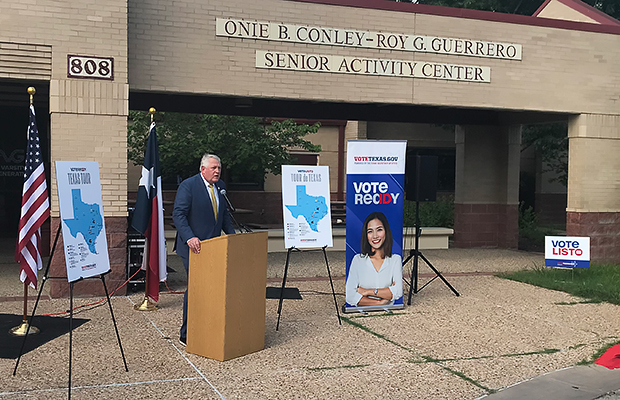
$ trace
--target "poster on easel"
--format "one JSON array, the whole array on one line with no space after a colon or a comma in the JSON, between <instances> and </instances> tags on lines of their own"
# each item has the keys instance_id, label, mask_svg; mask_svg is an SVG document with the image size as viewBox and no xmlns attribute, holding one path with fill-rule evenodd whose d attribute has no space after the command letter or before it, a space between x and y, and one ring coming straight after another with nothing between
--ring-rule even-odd
<instances>
[{"instance_id":1,"label":"poster on easel","mask_svg":"<svg viewBox=\"0 0 620 400\"><path fill-rule=\"evenodd\" d=\"M110 265L103 210L99 166L97 162L75 161L56 161L55 164L58 195L67 273L67 278L70 283L81 279L103 274L110 270Z\"/></svg>"},{"instance_id":2,"label":"poster on easel","mask_svg":"<svg viewBox=\"0 0 620 400\"><path fill-rule=\"evenodd\" d=\"M333 247L330 201L329 168L325 166L291 165L282 165L282 194L285 248L312 248Z\"/></svg>"},{"instance_id":3,"label":"poster on easel","mask_svg":"<svg viewBox=\"0 0 620 400\"><path fill-rule=\"evenodd\" d=\"M378 311L403 308L402 256L405 167L407 142L402 141L351 140L347 144L346 236L346 297L345 312L355 312Z\"/></svg>"}]
</instances>

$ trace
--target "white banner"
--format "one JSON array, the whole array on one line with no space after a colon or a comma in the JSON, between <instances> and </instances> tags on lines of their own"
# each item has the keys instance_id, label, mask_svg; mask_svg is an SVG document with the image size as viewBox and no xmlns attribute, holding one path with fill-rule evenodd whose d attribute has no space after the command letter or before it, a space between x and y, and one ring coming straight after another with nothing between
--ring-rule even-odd
<instances>
[{"instance_id":1,"label":"white banner","mask_svg":"<svg viewBox=\"0 0 620 400\"><path fill-rule=\"evenodd\" d=\"M68 282L73 282L82 278L87 278L105 273L110 270L110 266L102 203L102 197L98 162L73 161L55 161L58 194Z\"/></svg>"},{"instance_id":2,"label":"white banner","mask_svg":"<svg viewBox=\"0 0 620 400\"><path fill-rule=\"evenodd\" d=\"M385 140L379 141L357 140L349 140L347 149L348 153L347 158L347 174L404 174L405 170L406 154L406 141L393 141Z\"/></svg>"},{"instance_id":3,"label":"white banner","mask_svg":"<svg viewBox=\"0 0 620 400\"><path fill-rule=\"evenodd\" d=\"M290 166L282 165L282 190L285 248L319 248L333 246L330 203L329 171L327 166Z\"/></svg>"}]
</instances>

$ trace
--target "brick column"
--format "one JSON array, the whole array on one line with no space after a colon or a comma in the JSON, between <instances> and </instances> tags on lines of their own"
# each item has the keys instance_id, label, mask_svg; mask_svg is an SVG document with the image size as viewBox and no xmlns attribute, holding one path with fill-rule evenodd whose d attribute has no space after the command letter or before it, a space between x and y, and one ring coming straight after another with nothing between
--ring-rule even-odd
<instances>
[{"instance_id":1,"label":"brick column","mask_svg":"<svg viewBox=\"0 0 620 400\"><path fill-rule=\"evenodd\" d=\"M101 182L102 204L107 236L109 256L112 271L106 278L108 289L112 290L125 280L126 273L127 203L127 94L128 86L123 83L101 83L93 86L90 82L73 80L65 82L52 82L50 94L51 98L50 152L51 156L51 212L52 222L50 240L54 240L60 217L54 160L73 161L98 161ZM100 296L105 294L100 280L88 280L75 285L75 296ZM66 276L63 243L59 239L51 267L51 276ZM50 282L51 296L56 297L67 296L70 290L66 280L55 279ZM76 98L93 99L82 103L89 103L88 113L82 111ZM105 87L110 98L97 98L96 87Z\"/></svg>"},{"instance_id":2,"label":"brick column","mask_svg":"<svg viewBox=\"0 0 620 400\"><path fill-rule=\"evenodd\" d=\"M455 231L454 244L458 247L485 247L518 248L518 196L520 141L521 130L519 126L507 127L465 126L456 126L456 180L455 203Z\"/></svg>"},{"instance_id":3,"label":"brick column","mask_svg":"<svg viewBox=\"0 0 620 400\"><path fill-rule=\"evenodd\" d=\"M602 262L620 262L620 116L609 115L583 114L569 118L569 159L567 221L567 236L588 236L591 240L591 260Z\"/></svg>"}]
</instances>

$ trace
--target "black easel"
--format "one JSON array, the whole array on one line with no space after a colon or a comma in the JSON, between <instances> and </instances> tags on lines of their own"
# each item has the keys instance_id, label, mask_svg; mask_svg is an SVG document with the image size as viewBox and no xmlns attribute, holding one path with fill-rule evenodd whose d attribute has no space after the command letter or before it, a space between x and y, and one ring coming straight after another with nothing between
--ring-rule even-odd
<instances>
[{"instance_id":1,"label":"black easel","mask_svg":"<svg viewBox=\"0 0 620 400\"><path fill-rule=\"evenodd\" d=\"M408 298L408 305L411 305L412 292L416 294L438 277L449 287L456 296L461 296L456 290L443 276L422 253L419 249L419 239L421 232L419 214L419 200L416 200L415 234L414 249L411 249L408 257L403 262L403 266L412 258L414 258L411 276L412 283L405 281L410 287ZM436 276L434 277L418 289L418 274L419 258L422 258L427 265L435 272Z\"/></svg>"},{"instance_id":2,"label":"black easel","mask_svg":"<svg viewBox=\"0 0 620 400\"><path fill-rule=\"evenodd\" d=\"M288 269L289 265L290 256L292 251L302 251L294 247L288 249L283 278L279 301L278 310L278 316L276 330L278 332L283 301ZM339 323L341 326L341 321L338 308L332 279L327 257L325 250L327 246L323 246L321 249L324 255L325 260L333 297L336 310ZM310 251L315 251L319 249L317 249L307 250Z\"/></svg>"},{"instance_id":3,"label":"black easel","mask_svg":"<svg viewBox=\"0 0 620 400\"><path fill-rule=\"evenodd\" d=\"M50 267L56 247L61 227L61 224L59 224L50 254L45 272L43 276L38 295L28 325L15 367L12 375L15 376L25 345L28 334L33 321L38 304L40 299L44 284L47 279L66 279L66 277L48 277ZM68 389L68 399L71 399L72 357L72 341L73 319L73 292L74 282L70 282L70 306L69 329L69 366ZM105 275L111 271L106 272L106 273L99 275L103 285L118 341L126 372L128 372L128 369L115 318L113 312L109 295L105 281ZM77 281L85 279L81 278Z\"/></svg>"}]
</instances>

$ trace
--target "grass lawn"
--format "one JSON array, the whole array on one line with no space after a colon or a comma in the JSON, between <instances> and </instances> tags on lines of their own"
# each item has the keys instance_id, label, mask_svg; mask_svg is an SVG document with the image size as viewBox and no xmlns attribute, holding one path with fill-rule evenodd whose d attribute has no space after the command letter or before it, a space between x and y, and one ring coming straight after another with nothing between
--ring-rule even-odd
<instances>
[{"instance_id":1,"label":"grass lawn","mask_svg":"<svg viewBox=\"0 0 620 400\"><path fill-rule=\"evenodd\" d=\"M526 270L509 273L504 273L497 275L500 277L530 284L549 289L563 291L583 298L593 302L608 302L613 304L620 305L620 265L598 264L591 264L591 268L585 269L578 268L572 269L560 269L544 267L531 270Z\"/></svg>"},{"instance_id":2,"label":"grass lawn","mask_svg":"<svg viewBox=\"0 0 620 400\"><path fill-rule=\"evenodd\" d=\"M500 277L530 284L544 288L566 292L576 296L584 298L584 302L608 302L613 304L620 305L620 265L598 264L591 264L590 269L560 269L543 267L531 270L526 270L509 273L502 273L497 275ZM588 360L584 360L578 364L591 364L610 347L620 343L620 341L615 341L604 346Z\"/></svg>"}]
</instances>

